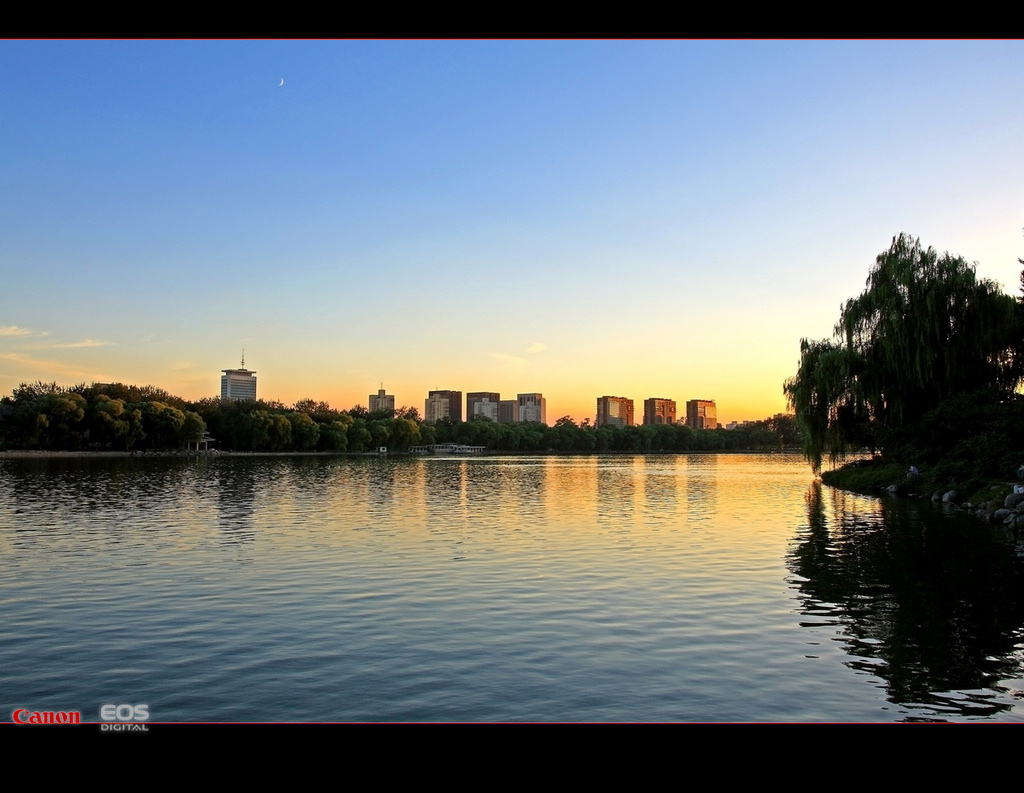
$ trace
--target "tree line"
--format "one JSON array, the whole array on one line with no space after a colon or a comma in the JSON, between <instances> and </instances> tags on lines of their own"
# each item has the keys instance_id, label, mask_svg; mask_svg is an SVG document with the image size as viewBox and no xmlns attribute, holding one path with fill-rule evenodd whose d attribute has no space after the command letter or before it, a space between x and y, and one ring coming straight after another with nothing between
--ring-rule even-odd
<instances>
[{"instance_id":1,"label":"tree line","mask_svg":"<svg viewBox=\"0 0 1024 793\"><path fill-rule=\"evenodd\" d=\"M324 402L306 398L289 407L277 401L254 400L232 401L214 397L190 402L153 386L135 386L118 383L62 387L53 382L22 384L0 402L0 445L10 449L140 451L178 449L212 435L214 448L227 451L290 451L367 452L384 445L396 452L439 443L456 443L509 452L661 452L767 450L799 445L801 440L794 418L779 416L732 430L692 430L683 424L595 428L588 419L579 424L566 415L551 426L537 422L501 424L480 416L464 423L443 419L430 425L422 421L416 408L371 412L361 405L341 411Z\"/></svg>"}]
</instances>

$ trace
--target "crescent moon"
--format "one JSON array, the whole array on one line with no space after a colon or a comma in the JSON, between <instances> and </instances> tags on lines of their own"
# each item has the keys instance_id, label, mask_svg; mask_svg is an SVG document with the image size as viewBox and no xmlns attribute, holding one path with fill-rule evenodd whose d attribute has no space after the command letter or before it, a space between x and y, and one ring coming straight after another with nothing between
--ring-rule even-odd
<instances>
[{"instance_id":1,"label":"crescent moon","mask_svg":"<svg viewBox=\"0 0 1024 793\"><path fill-rule=\"evenodd\" d=\"M279 87L283 86L285 82L283 78L280 78L280 80Z\"/></svg>"}]
</instances>

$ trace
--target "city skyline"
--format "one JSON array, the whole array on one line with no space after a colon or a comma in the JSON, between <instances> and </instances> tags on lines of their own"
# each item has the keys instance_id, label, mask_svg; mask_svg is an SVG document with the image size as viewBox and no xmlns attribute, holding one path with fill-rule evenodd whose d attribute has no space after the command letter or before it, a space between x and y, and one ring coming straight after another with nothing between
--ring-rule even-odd
<instances>
[{"instance_id":1,"label":"city skyline","mask_svg":"<svg viewBox=\"0 0 1024 793\"><path fill-rule=\"evenodd\" d=\"M291 404L307 397L348 410L384 381L400 406L423 408L423 395L444 384L545 395L548 418L594 419L594 396L666 394L681 405L691 394L715 396L720 425L785 412L782 382L797 371L800 339L831 337L838 305L861 292L874 258L902 231L977 264L977 272L1017 294L1024 243L1020 196L1024 47L1020 42L664 41L207 42L15 41L0 45L4 74L0 218L0 395L27 381L149 383L192 401L217 394L212 376L243 349L259 377L259 397Z\"/></svg>"},{"instance_id":2,"label":"city skyline","mask_svg":"<svg viewBox=\"0 0 1024 793\"><path fill-rule=\"evenodd\" d=\"M518 393L515 399L502 400L500 392L479 391L466 393L464 414L462 390L428 390L421 419L431 424L444 417L459 421L482 417L497 423L505 423L537 421L550 425L546 411L546 397L541 393ZM596 414L592 420L595 426L610 423L619 426L634 426L634 400L624 397L598 397ZM244 352L240 370L224 369L221 381L221 399L255 399L256 385L256 372L244 368ZM676 416L676 401L665 398L652 397L645 400L642 424L674 424ZM722 426L714 421L716 406L715 400L687 400L688 415L684 423L694 429L704 429L705 410L711 421L710 429ZM397 412L398 407L415 407L404 403L397 405L395 394L387 394L382 383L376 394L370 394L364 407L370 412L388 411ZM507 403L512 409L503 415L498 407ZM341 406L331 406L337 409L348 409Z\"/></svg>"}]
</instances>

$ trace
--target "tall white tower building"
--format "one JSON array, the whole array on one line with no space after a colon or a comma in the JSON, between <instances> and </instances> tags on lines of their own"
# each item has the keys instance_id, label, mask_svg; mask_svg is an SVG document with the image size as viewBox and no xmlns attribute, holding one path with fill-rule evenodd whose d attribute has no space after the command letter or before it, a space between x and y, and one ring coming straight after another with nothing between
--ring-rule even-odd
<instances>
[{"instance_id":1,"label":"tall white tower building","mask_svg":"<svg viewBox=\"0 0 1024 793\"><path fill-rule=\"evenodd\" d=\"M240 369L231 369L223 370L221 381L221 399L242 400L256 400L257 388L256 372L245 369L244 350L243 350Z\"/></svg>"}]
</instances>

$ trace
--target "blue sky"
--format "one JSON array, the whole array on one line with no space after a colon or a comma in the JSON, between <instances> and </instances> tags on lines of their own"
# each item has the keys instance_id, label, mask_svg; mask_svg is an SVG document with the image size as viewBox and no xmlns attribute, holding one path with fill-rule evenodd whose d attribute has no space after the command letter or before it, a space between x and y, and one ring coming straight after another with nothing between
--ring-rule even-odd
<instances>
[{"instance_id":1,"label":"blue sky","mask_svg":"<svg viewBox=\"0 0 1024 793\"><path fill-rule=\"evenodd\" d=\"M785 408L780 383L795 371L800 338L829 336L841 302L861 291L873 258L901 231L978 263L978 271L1016 295L1023 254L1024 45L1018 42L341 42L7 42L0 44L0 283L0 393L25 380L149 382L191 399L218 393L220 369L237 365L240 349L259 376L260 396L290 402L309 396L348 408L383 384L399 403L421 408L428 388L545 393L550 416L592 417L600 395L717 399L720 420L759 418Z\"/></svg>"}]
</instances>

